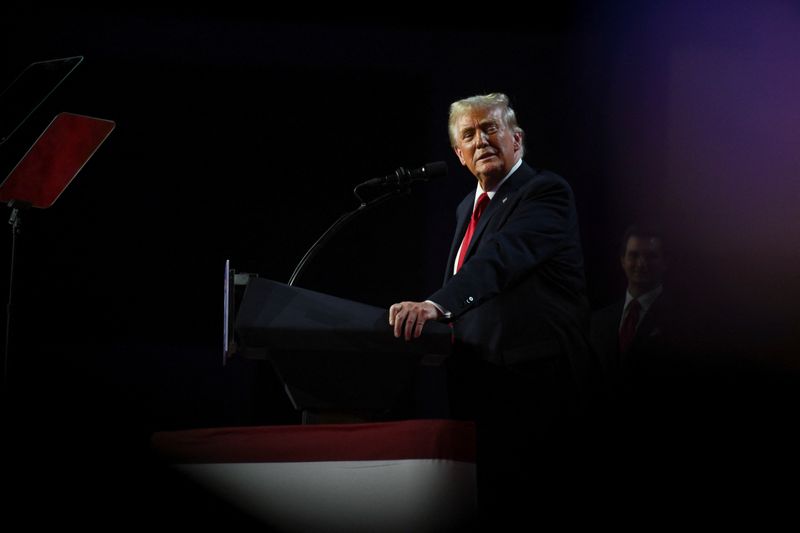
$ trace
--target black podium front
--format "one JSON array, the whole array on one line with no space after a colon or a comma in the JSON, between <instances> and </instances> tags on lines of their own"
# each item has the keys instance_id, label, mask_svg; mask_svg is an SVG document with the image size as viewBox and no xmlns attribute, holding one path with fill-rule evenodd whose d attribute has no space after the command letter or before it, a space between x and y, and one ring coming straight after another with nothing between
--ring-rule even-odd
<instances>
[{"instance_id":1,"label":"black podium front","mask_svg":"<svg viewBox=\"0 0 800 533\"><path fill-rule=\"evenodd\" d=\"M304 411L304 422L375 420L394 407L408 391L419 364L440 364L451 350L451 328L446 324L434 322L426 323L424 335L412 342L394 338L388 322L388 310L260 278L249 280L236 319L239 347L247 354L260 353L272 363L296 409Z\"/></svg>"}]
</instances>

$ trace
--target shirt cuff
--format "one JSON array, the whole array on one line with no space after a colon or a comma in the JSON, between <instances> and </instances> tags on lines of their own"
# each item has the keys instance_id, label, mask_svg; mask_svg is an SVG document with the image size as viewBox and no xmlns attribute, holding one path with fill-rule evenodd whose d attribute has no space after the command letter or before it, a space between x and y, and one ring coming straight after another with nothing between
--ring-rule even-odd
<instances>
[{"instance_id":1,"label":"shirt cuff","mask_svg":"<svg viewBox=\"0 0 800 533\"><path fill-rule=\"evenodd\" d=\"M426 303L430 303L431 304L442 314L442 318L450 319L452 317L452 313L448 311L447 311L441 306L435 302L434 302L430 300L425 300Z\"/></svg>"}]
</instances>

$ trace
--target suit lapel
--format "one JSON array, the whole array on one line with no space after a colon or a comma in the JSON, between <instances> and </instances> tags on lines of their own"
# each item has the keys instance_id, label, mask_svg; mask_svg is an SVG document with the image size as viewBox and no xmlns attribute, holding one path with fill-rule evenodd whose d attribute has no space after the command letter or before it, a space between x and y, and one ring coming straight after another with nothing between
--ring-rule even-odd
<instances>
[{"instance_id":1,"label":"suit lapel","mask_svg":"<svg viewBox=\"0 0 800 533\"><path fill-rule=\"evenodd\" d=\"M492 220L506 209L505 208L514 204L514 196L517 191L529 178L533 176L533 170L523 162L519 169L503 183L489 203L479 221L470 243L465 260L469 258L477 248L486 229ZM463 239L463 234L466 229L466 224L461 234Z\"/></svg>"},{"instance_id":2,"label":"suit lapel","mask_svg":"<svg viewBox=\"0 0 800 533\"><path fill-rule=\"evenodd\" d=\"M644 316L636 331L634 338L634 344L641 342L651 336L660 333L657 329L661 326L662 320L662 308L664 304L663 293L654 300L654 301Z\"/></svg>"}]
</instances>

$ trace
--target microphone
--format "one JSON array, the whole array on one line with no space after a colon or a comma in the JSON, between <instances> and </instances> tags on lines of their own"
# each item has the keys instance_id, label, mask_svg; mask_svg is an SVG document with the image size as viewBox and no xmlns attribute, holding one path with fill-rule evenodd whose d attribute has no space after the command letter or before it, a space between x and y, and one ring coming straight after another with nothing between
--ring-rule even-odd
<instances>
[{"instance_id":1,"label":"microphone","mask_svg":"<svg viewBox=\"0 0 800 533\"><path fill-rule=\"evenodd\" d=\"M381 186L385 185L400 186L407 186L414 182L427 182L447 174L447 164L443 161L428 163L419 168L408 170L402 167L398 168L394 173L378 178L368 180L361 184L364 186Z\"/></svg>"}]
</instances>

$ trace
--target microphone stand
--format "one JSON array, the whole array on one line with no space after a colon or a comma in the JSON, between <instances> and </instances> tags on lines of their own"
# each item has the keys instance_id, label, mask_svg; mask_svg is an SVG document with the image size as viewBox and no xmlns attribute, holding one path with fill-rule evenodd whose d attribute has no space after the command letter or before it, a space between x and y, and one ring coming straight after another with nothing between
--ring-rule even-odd
<instances>
[{"instance_id":1,"label":"microphone stand","mask_svg":"<svg viewBox=\"0 0 800 533\"><path fill-rule=\"evenodd\" d=\"M358 184L352 192L361 203L357 209L344 214L331 225L317 240L308 250L299 262L289 280L288 285L293 286L296 280L303 271L308 261L316 255L322 246L330 240L343 226L357 215L367 210L375 207L396 196L410 193L410 187L408 183L403 186L395 183L396 189L365 202L359 194L359 189L364 186L373 184L372 180Z\"/></svg>"}]
</instances>

